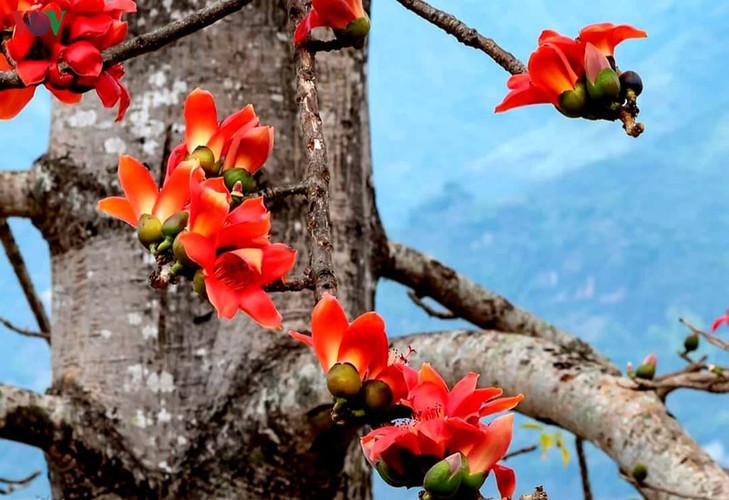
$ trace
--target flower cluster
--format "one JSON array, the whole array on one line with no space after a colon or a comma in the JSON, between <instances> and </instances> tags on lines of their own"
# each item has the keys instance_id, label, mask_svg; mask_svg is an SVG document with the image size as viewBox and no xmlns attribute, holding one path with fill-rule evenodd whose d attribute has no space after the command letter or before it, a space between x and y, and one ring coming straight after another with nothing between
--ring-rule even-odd
<instances>
[{"instance_id":1,"label":"flower cluster","mask_svg":"<svg viewBox=\"0 0 729 500\"><path fill-rule=\"evenodd\" d=\"M155 255L159 263L171 263L170 274L192 278L195 290L215 307L219 316L231 319L240 309L265 328L281 328L281 317L271 299L263 289L267 285L284 278L294 265L296 252L285 245L269 242L270 216L261 197L244 199L240 180L226 188L226 178L203 168L197 149L169 168L161 190L147 168L131 156L121 156L117 173L125 197L110 197L99 201L99 210L136 227L139 241ZM229 158L234 144L238 140L236 157L255 157L264 162L270 150L269 144L250 143L239 140L250 127L250 120L240 122L237 118L243 113L255 115L250 105L219 124L209 122L210 114L194 105L200 95L210 95L200 90L194 90L186 106L186 118L188 122L187 141L202 141L223 154L227 146ZM195 130L200 125L206 126L205 133ZM271 135L273 129L259 126Z\"/></svg>"},{"instance_id":2,"label":"flower cluster","mask_svg":"<svg viewBox=\"0 0 729 500\"><path fill-rule=\"evenodd\" d=\"M37 86L43 83L58 100L68 104L78 103L85 92L94 89L105 107L113 107L118 104L117 121L122 119L130 103L129 93L121 80L125 71L120 63L105 68L101 51L121 43L127 35L127 22L120 20L123 14L137 11L134 0L5 0L0 18L4 28L12 28L12 33L6 44L6 55L0 55L0 70L15 69L26 88L0 91L0 119L11 118L21 111L33 96Z\"/></svg>"},{"instance_id":3,"label":"flower cluster","mask_svg":"<svg viewBox=\"0 0 729 500\"><path fill-rule=\"evenodd\" d=\"M513 414L498 417L489 424L482 422L482 418L512 409L523 399L523 395L501 398L502 390L497 388L477 388L478 375L470 372L450 390L440 375L426 362L417 372L407 364L406 356L390 355L384 321L374 312L365 313L350 323L338 300L326 294L316 306L312 315L311 336L291 331L293 337L313 348L327 377L327 386L335 401L332 417L341 423L351 419L363 419L373 425L380 425L360 440L367 458L387 483L396 487L423 487L429 498L475 498L489 473L493 470L502 497L511 497L515 488L515 476L512 470L497 463L504 457L511 442Z\"/></svg>"},{"instance_id":4,"label":"flower cluster","mask_svg":"<svg viewBox=\"0 0 729 500\"><path fill-rule=\"evenodd\" d=\"M614 120L619 117L620 107L628 97L635 98L642 92L642 82L637 73L630 71L621 72L616 65L614 57L614 48L626 39L647 37L646 33L627 25L601 24L589 25L581 30L576 40L550 30L544 31L539 38L537 50L531 55L528 64L528 73L514 75L506 82L510 92L496 108L497 113L517 107L534 104L551 103L566 116Z\"/></svg>"},{"instance_id":5,"label":"flower cluster","mask_svg":"<svg viewBox=\"0 0 729 500\"><path fill-rule=\"evenodd\" d=\"M294 40L295 45L299 45L304 42L309 34L314 28L323 27L332 29L338 39L346 41L356 46L363 43L370 30L370 20L363 6L362 0L312 0L312 9L303 19L295 31Z\"/></svg>"}]
</instances>

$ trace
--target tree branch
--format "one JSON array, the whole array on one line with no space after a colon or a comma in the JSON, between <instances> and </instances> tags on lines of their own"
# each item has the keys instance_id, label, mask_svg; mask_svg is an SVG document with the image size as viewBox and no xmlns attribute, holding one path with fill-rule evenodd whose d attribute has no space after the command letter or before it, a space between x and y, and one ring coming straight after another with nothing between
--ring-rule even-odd
<instances>
[{"instance_id":1,"label":"tree branch","mask_svg":"<svg viewBox=\"0 0 729 500\"><path fill-rule=\"evenodd\" d=\"M683 429L667 411L661 400L651 392L641 392L625 387L626 378L617 375L601 364L586 360L567 349L543 339L494 332L452 331L396 339L394 347L402 349L412 346L420 352L427 352L429 359L451 384L470 371L480 372L482 384L502 387L506 394L524 393L527 397L516 409L529 416L565 428L579 437L592 442L612 457L621 470L631 470L638 461L646 464L651 484L694 497L729 498L729 477ZM641 486L641 492L649 499L658 498L654 490Z\"/></svg>"},{"instance_id":2,"label":"tree branch","mask_svg":"<svg viewBox=\"0 0 729 500\"><path fill-rule=\"evenodd\" d=\"M437 9L422 0L396 0L404 7L453 36L460 42L467 46L480 50L485 53L504 69L512 74L526 73L527 69L516 57L499 46L495 41L480 34L475 29L468 26L449 13Z\"/></svg>"},{"instance_id":3,"label":"tree branch","mask_svg":"<svg viewBox=\"0 0 729 500\"><path fill-rule=\"evenodd\" d=\"M8 329L12 331L21 335L33 338L40 338L44 339L50 343L50 335L42 332L39 332L17 326L5 318L0 316L0 323Z\"/></svg>"},{"instance_id":4,"label":"tree branch","mask_svg":"<svg viewBox=\"0 0 729 500\"><path fill-rule=\"evenodd\" d=\"M408 293L408 297L419 307L425 311L429 316L445 320L449 320L459 318L455 314L449 311L440 311L436 310L431 307L417 295L414 291L410 290Z\"/></svg>"},{"instance_id":5,"label":"tree branch","mask_svg":"<svg viewBox=\"0 0 729 500\"><path fill-rule=\"evenodd\" d=\"M319 101L316 80L315 55L307 47L301 46L295 51L296 87L296 101L299 108L299 122L304 142L307 164L305 180L307 184L308 214L307 228L309 233L312 276L315 287L315 293L318 300L325 292L336 293L337 283L333 268L331 234L331 224L329 208L329 188L330 174L322 122L319 112ZM292 0L289 4L290 27L292 33L305 14L306 1Z\"/></svg>"},{"instance_id":6,"label":"tree branch","mask_svg":"<svg viewBox=\"0 0 729 500\"><path fill-rule=\"evenodd\" d=\"M34 181L34 174L30 171L0 171L0 217L24 217L29 218L33 216L35 212L35 206L30 195Z\"/></svg>"},{"instance_id":7,"label":"tree branch","mask_svg":"<svg viewBox=\"0 0 729 500\"><path fill-rule=\"evenodd\" d=\"M614 374L619 374L618 370L601 355L580 339L576 338L512 304L505 298L485 289L473 281L438 261L402 244L388 241L388 256L381 270L382 276L402 284L410 288L420 297L430 297L461 318L468 321L481 328L515 333L544 339L567 348L588 360L600 363Z\"/></svg>"},{"instance_id":8,"label":"tree branch","mask_svg":"<svg viewBox=\"0 0 729 500\"><path fill-rule=\"evenodd\" d=\"M55 433L64 426L66 417L66 406L61 398L49 395L43 395L27 390L0 383L0 438L27 444L47 451L52 445Z\"/></svg>"},{"instance_id":9,"label":"tree branch","mask_svg":"<svg viewBox=\"0 0 729 500\"><path fill-rule=\"evenodd\" d=\"M236 12L252 2L252 0L218 0L205 7L192 13L180 20L172 22L160 28L148 33L140 35L108 49L103 52L104 67L109 67L146 53L155 51L174 41L191 34L214 23L230 14ZM0 72L0 89L21 88L25 86L15 71ZM66 70L67 66L63 63L61 70Z\"/></svg>"},{"instance_id":10,"label":"tree branch","mask_svg":"<svg viewBox=\"0 0 729 500\"><path fill-rule=\"evenodd\" d=\"M588 466L586 456L584 450L584 440L579 437L575 437L575 445L577 453L583 491L583 496L584 500L592 500L593 498L592 492L590 484Z\"/></svg>"},{"instance_id":11,"label":"tree branch","mask_svg":"<svg viewBox=\"0 0 729 500\"><path fill-rule=\"evenodd\" d=\"M36 319L42 334L50 335L51 325L43 305L37 294L18 246L13 236L10 226L5 218L0 217L0 239L7 255L9 261L13 268L31 309Z\"/></svg>"}]
</instances>

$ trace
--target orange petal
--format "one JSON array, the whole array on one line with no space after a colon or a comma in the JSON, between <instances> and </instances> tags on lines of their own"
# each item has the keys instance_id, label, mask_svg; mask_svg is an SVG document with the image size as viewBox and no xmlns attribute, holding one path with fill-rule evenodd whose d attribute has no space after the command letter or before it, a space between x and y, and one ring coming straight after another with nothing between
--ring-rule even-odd
<instances>
[{"instance_id":1,"label":"orange petal","mask_svg":"<svg viewBox=\"0 0 729 500\"><path fill-rule=\"evenodd\" d=\"M230 141L235 134L241 131L258 125L258 119L255 113L253 106L248 105L239 111L231 115L223 121L207 144L217 160L227 153L225 147Z\"/></svg>"},{"instance_id":2,"label":"orange petal","mask_svg":"<svg viewBox=\"0 0 729 500\"><path fill-rule=\"evenodd\" d=\"M419 382L416 386L411 389L407 397L409 405L416 413L430 410L438 408L445 410L448 397L447 391L439 383L429 382Z\"/></svg>"},{"instance_id":3,"label":"orange petal","mask_svg":"<svg viewBox=\"0 0 729 500\"><path fill-rule=\"evenodd\" d=\"M273 148L274 142L274 129L271 127L256 127L248 131L235 137L226 158L224 168L241 168L252 174L256 172L261 168L268 158Z\"/></svg>"},{"instance_id":4,"label":"orange petal","mask_svg":"<svg viewBox=\"0 0 729 500\"><path fill-rule=\"evenodd\" d=\"M186 126L185 137L185 141L189 152L193 152L195 148L202 145L206 145L218 129L217 113L214 99L211 93L197 88L190 93L186 100L184 108L184 113Z\"/></svg>"},{"instance_id":5,"label":"orange petal","mask_svg":"<svg viewBox=\"0 0 729 500\"><path fill-rule=\"evenodd\" d=\"M335 297L326 293L316 305L312 313L311 328L314 347L318 358L324 371L328 372L331 367L337 362L337 357L344 333L349 325L345 312Z\"/></svg>"},{"instance_id":6,"label":"orange petal","mask_svg":"<svg viewBox=\"0 0 729 500\"><path fill-rule=\"evenodd\" d=\"M193 232L185 231L178 236L180 242L185 250L186 255L193 261L199 265L210 274L213 273L216 257L216 250L214 244L211 240Z\"/></svg>"},{"instance_id":7,"label":"orange petal","mask_svg":"<svg viewBox=\"0 0 729 500\"><path fill-rule=\"evenodd\" d=\"M250 222L258 222L270 216L264 202L263 197L258 197L244 200L243 203L230 212L226 222L229 224L234 224Z\"/></svg>"},{"instance_id":8,"label":"orange petal","mask_svg":"<svg viewBox=\"0 0 729 500\"><path fill-rule=\"evenodd\" d=\"M277 243L268 245L263 248L263 268L261 272L261 280L263 285L268 284L279 279L285 278L286 274L291 271L295 263L296 255L296 251L283 244Z\"/></svg>"},{"instance_id":9,"label":"orange petal","mask_svg":"<svg viewBox=\"0 0 729 500\"><path fill-rule=\"evenodd\" d=\"M250 316L252 319L265 328L276 329L281 329L281 323L282 319L269 295L265 293L262 289L253 287L245 290L239 297L239 305L240 309Z\"/></svg>"},{"instance_id":10,"label":"orange petal","mask_svg":"<svg viewBox=\"0 0 729 500\"><path fill-rule=\"evenodd\" d=\"M158 188L156 183L149 170L136 159L128 155L121 155L119 160L118 175L121 186L134 212L137 219L143 214L151 214L158 194Z\"/></svg>"},{"instance_id":11,"label":"orange petal","mask_svg":"<svg viewBox=\"0 0 729 500\"><path fill-rule=\"evenodd\" d=\"M263 250L258 248L244 248L232 251L228 253L235 255L241 259L252 268L256 270L260 275L263 261Z\"/></svg>"},{"instance_id":12,"label":"orange petal","mask_svg":"<svg viewBox=\"0 0 729 500\"><path fill-rule=\"evenodd\" d=\"M210 302L217 311L219 318L231 319L235 316L239 309L239 297L232 289L222 282L209 275L205 277L206 292Z\"/></svg>"},{"instance_id":13,"label":"orange petal","mask_svg":"<svg viewBox=\"0 0 729 500\"><path fill-rule=\"evenodd\" d=\"M18 115L27 104L33 97L35 92L35 86L20 89L5 90L0 92L0 120L10 119Z\"/></svg>"},{"instance_id":14,"label":"orange petal","mask_svg":"<svg viewBox=\"0 0 729 500\"><path fill-rule=\"evenodd\" d=\"M201 181L204 174L200 168L198 160L191 160L180 163L179 165L168 178L164 184L153 209L153 213L159 220L163 222L172 215L180 211L186 206L190 199L190 191L191 179L196 171L198 173L197 182Z\"/></svg>"},{"instance_id":15,"label":"orange petal","mask_svg":"<svg viewBox=\"0 0 729 500\"><path fill-rule=\"evenodd\" d=\"M491 469L506 453L511 442L513 429L513 424L514 414L508 414L494 420L485 430L483 438L467 455L471 471L485 472Z\"/></svg>"},{"instance_id":16,"label":"orange petal","mask_svg":"<svg viewBox=\"0 0 729 500\"><path fill-rule=\"evenodd\" d=\"M423 363L419 371L418 378L418 383L432 382L433 383L440 386L447 394L448 390L448 386L439 374L432 368L431 364L426 362L427 363Z\"/></svg>"},{"instance_id":17,"label":"orange petal","mask_svg":"<svg viewBox=\"0 0 729 500\"><path fill-rule=\"evenodd\" d=\"M301 333L293 331L289 331L290 336L295 339L303 343L308 346L313 348L313 340L311 336L311 335Z\"/></svg>"},{"instance_id":18,"label":"orange petal","mask_svg":"<svg viewBox=\"0 0 729 500\"><path fill-rule=\"evenodd\" d=\"M108 197L98 202L97 209L113 217L121 220L136 228L138 222L138 218L127 199L123 197Z\"/></svg>"},{"instance_id":19,"label":"orange petal","mask_svg":"<svg viewBox=\"0 0 729 500\"><path fill-rule=\"evenodd\" d=\"M365 377L371 371L370 364L384 347L384 354L387 355L386 339L385 324L382 318L377 313L368 312L355 319L344 333L338 353L338 362L348 362L356 367L361 377Z\"/></svg>"},{"instance_id":20,"label":"orange petal","mask_svg":"<svg viewBox=\"0 0 729 500\"><path fill-rule=\"evenodd\" d=\"M642 38L648 37L645 31L637 29L629 25L615 25L611 23L600 23L587 26L580 31L579 37L580 41L593 44L606 56L610 56L614 55L614 49L618 44L627 39Z\"/></svg>"},{"instance_id":21,"label":"orange petal","mask_svg":"<svg viewBox=\"0 0 729 500\"><path fill-rule=\"evenodd\" d=\"M208 180L201 184L191 182L190 226L190 231L206 237L211 237L217 234L222 228L228 215L229 205L227 192L220 192L219 187L219 182L212 183ZM211 180L213 181L222 180L221 178Z\"/></svg>"},{"instance_id":22,"label":"orange petal","mask_svg":"<svg viewBox=\"0 0 729 500\"><path fill-rule=\"evenodd\" d=\"M551 103L551 99L549 95L540 89L528 83L528 85L512 90L495 109L495 113L503 112L518 107L535 104Z\"/></svg>"},{"instance_id":23,"label":"orange petal","mask_svg":"<svg viewBox=\"0 0 729 500\"><path fill-rule=\"evenodd\" d=\"M492 469L494 473L499 492L502 498L512 498L516 488L516 477L514 472L511 468L502 465L496 464Z\"/></svg>"},{"instance_id":24,"label":"orange petal","mask_svg":"<svg viewBox=\"0 0 729 500\"><path fill-rule=\"evenodd\" d=\"M573 69L564 53L556 46L550 44L546 44L541 46L534 52L530 58L528 66L533 85L542 90L554 105L558 104L560 95L567 90L573 90L578 79L578 76Z\"/></svg>"},{"instance_id":25,"label":"orange petal","mask_svg":"<svg viewBox=\"0 0 729 500\"><path fill-rule=\"evenodd\" d=\"M501 398L487 403L480 408L479 413L480 417L484 417L492 414L510 410L519 404L524 399L524 395L520 394L516 396Z\"/></svg>"}]
</instances>

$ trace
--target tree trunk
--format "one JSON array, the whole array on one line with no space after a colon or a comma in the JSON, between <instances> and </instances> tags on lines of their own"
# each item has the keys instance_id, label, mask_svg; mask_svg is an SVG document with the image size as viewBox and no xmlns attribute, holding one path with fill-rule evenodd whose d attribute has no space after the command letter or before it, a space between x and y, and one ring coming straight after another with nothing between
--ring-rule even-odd
<instances>
[{"instance_id":1,"label":"tree trunk","mask_svg":"<svg viewBox=\"0 0 729 500\"><path fill-rule=\"evenodd\" d=\"M98 198L119 192L116 171L118 155L124 151L147 163L160 180L165 156L183 137L182 102L197 85L215 93L221 118L251 102L264 123L276 126L276 145L258 186L289 184L303 178L303 146L296 120L293 55L285 1L258 0L242 11L166 49L128 63L126 81L134 99L124 124L113 124L113 112L101 109L94 96L87 96L80 106L58 106L54 108L50 151L35 167L38 189L33 193L46 215L33 218L51 247L53 282L53 393L84 402L85 411L73 418L86 424L49 451L53 497L263 498L370 498L369 475L358 452L345 456L356 444L353 430L332 428L323 405L328 399L311 380L321 375L311 356L284 333L264 331L245 318L218 322L210 307L194 295L187 281L158 292L147 286L146 277L154 266L127 226L99 215L94 209ZM366 93L366 52L348 50L317 57L321 108L330 160L334 257L339 280L339 296L351 315L373 307L374 281L372 257L373 206ZM274 216L272 240L289 243L299 251L296 275L307 265L304 201L289 198L269 206ZM130 16L132 31L147 31L198 7L198 1L145 1L138 16ZM314 300L311 292L279 294L274 298L284 318L284 330L307 327ZM109 443L111 459L90 451L89 441Z\"/></svg>"}]
</instances>

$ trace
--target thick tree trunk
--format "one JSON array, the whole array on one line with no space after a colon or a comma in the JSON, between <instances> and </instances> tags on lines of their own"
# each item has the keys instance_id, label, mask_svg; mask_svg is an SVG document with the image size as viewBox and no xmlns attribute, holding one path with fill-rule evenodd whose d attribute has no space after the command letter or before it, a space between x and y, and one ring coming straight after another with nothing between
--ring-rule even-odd
<instances>
[{"instance_id":1,"label":"thick tree trunk","mask_svg":"<svg viewBox=\"0 0 729 500\"><path fill-rule=\"evenodd\" d=\"M353 432L330 428L328 416L316 407L327 402L326 395L306 388L319 370L286 333L263 331L246 319L218 321L185 283L158 292L145 284L153 265L127 226L97 215L94 205L100 197L120 191L115 175L118 156L122 151L146 162L160 179L165 154L182 139L182 103L190 90L199 85L215 93L221 117L251 102L264 123L276 127L276 147L263 175L262 184L283 185L303 178L303 146L297 126L292 48L284 1L258 0L241 12L158 53L128 63L126 80L134 99L124 124L112 124L113 112L99 108L95 96L87 96L81 106L54 108L50 153L34 167L40 188L34 194L49 215L34 219L49 242L52 254L53 290L53 392L85 402L89 414L104 414L106 419L92 419L49 452L54 497L267 498L369 498L369 476L358 453L345 460L347 439ZM318 56L321 105L330 159L335 262L339 280L339 295L351 315L372 307L375 282L372 263L373 199L371 188L364 52L345 51ZM300 251L296 274L307 265L304 202L288 198L269 207L274 215L273 240L289 243ZM142 3L135 31L145 31L171 20L199 5L191 0L171 2L156 0ZM284 317L284 329L307 327L314 296L309 292L274 297ZM86 451L88 439L109 442L128 474L119 474L119 463Z\"/></svg>"}]
</instances>

